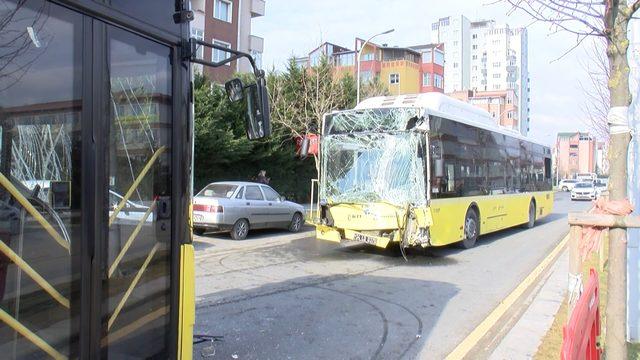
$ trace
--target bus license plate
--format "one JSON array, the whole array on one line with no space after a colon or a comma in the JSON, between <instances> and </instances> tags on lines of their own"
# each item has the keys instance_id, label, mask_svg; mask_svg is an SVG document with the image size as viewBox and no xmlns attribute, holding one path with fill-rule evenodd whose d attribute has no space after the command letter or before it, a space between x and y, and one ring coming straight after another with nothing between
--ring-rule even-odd
<instances>
[{"instance_id":1,"label":"bus license plate","mask_svg":"<svg viewBox=\"0 0 640 360\"><path fill-rule=\"evenodd\" d=\"M373 245L376 245L377 243L377 239L373 237L358 233L355 233L354 236L354 240L362 242Z\"/></svg>"}]
</instances>

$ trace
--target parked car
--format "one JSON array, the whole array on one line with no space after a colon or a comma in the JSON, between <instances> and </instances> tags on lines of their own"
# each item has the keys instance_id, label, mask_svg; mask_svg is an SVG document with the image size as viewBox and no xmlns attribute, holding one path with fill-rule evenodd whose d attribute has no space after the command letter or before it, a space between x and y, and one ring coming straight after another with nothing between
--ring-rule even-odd
<instances>
[{"instance_id":1,"label":"parked car","mask_svg":"<svg viewBox=\"0 0 640 360\"><path fill-rule=\"evenodd\" d=\"M559 184L559 188L563 191L571 191L574 187L579 181L574 179L562 179Z\"/></svg>"},{"instance_id":2,"label":"parked car","mask_svg":"<svg viewBox=\"0 0 640 360\"><path fill-rule=\"evenodd\" d=\"M593 182L578 182L571 191L571 200L592 200L596 198L596 190Z\"/></svg>"},{"instance_id":3,"label":"parked car","mask_svg":"<svg viewBox=\"0 0 640 360\"><path fill-rule=\"evenodd\" d=\"M304 209L301 205L288 201L277 193L274 189L267 185L249 182L218 182L207 185L195 196L193 202L193 226L195 234L202 234L206 231L229 231L233 239L240 240L247 238L249 230L267 228L285 228L292 232L298 232L304 223Z\"/></svg>"},{"instance_id":4,"label":"parked car","mask_svg":"<svg viewBox=\"0 0 640 360\"><path fill-rule=\"evenodd\" d=\"M602 194L602 192L606 191L608 186L606 183L596 181L594 185L596 194L596 197L600 197Z\"/></svg>"}]
</instances>

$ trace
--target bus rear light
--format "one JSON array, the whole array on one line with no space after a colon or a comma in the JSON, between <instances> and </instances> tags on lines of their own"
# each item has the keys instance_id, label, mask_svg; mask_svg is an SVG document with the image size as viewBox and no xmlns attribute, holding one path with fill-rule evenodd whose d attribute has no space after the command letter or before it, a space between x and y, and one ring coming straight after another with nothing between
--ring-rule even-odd
<instances>
[{"instance_id":1,"label":"bus rear light","mask_svg":"<svg viewBox=\"0 0 640 360\"><path fill-rule=\"evenodd\" d=\"M219 205L212 205L194 204L193 206L193 210L195 211L199 211L217 213L222 213L223 211L223 207Z\"/></svg>"}]
</instances>

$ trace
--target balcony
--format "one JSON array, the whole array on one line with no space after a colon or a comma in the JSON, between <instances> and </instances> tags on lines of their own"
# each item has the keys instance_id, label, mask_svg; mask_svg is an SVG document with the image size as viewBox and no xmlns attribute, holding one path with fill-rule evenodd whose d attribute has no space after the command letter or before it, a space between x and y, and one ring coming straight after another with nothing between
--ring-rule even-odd
<instances>
[{"instance_id":1,"label":"balcony","mask_svg":"<svg viewBox=\"0 0 640 360\"><path fill-rule=\"evenodd\" d=\"M257 52L262 53L263 51L264 43L264 39L260 37L252 35L250 35L249 40L249 51L252 52Z\"/></svg>"},{"instance_id":2,"label":"balcony","mask_svg":"<svg viewBox=\"0 0 640 360\"><path fill-rule=\"evenodd\" d=\"M251 0L251 18L263 16L265 15L265 1L263 0Z\"/></svg>"},{"instance_id":3,"label":"balcony","mask_svg":"<svg viewBox=\"0 0 640 360\"><path fill-rule=\"evenodd\" d=\"M205 0L190 0L191 6L191 10L195 12L197 11L200 12L205 12Z\"/></svg>"}]
</instances>

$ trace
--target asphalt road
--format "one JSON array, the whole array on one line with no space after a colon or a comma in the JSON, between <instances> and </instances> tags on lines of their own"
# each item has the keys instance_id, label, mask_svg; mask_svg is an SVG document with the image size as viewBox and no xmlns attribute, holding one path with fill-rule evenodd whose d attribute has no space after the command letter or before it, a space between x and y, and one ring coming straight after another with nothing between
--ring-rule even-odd
<instances>
[{"instance_id":1,"label":"asphalt road","mask_svg":"<svg viewBox=\"0 0 640 360\"><path fill-rule=\"evenodd\" d=\"M572 202L565 193L557 195L553 214L539 221L535 228L528 230L515 228L482 237L475 248L466 251L448 247L409 251L407 261L396 251L385 251L364 245L345 247L317 241L313 238L303 235L292 241L278 241L283 233L276 231L261 232L240 243L233 242L226 235L208 236L196 240L196 334L223 336L222 341L215 342L213 359L437 359L444 357L473 330L499 302L513 290L568 232L566 212L589 209L589 202ZM210 345L195 345L194 357L212 353Z\"/></svg>"}]
</instances>

